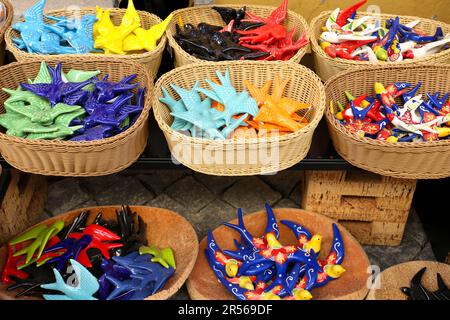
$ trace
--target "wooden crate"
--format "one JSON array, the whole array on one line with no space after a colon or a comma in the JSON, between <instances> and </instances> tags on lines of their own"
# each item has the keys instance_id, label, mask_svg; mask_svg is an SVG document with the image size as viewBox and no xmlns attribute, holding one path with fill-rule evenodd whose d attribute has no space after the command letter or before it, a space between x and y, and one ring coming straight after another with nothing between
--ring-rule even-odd
<instances>
[{"instance_id":1,"label":"wooden crate","mask_svg":"<svg viewBox=\"0 0 450 320\"><path fill-rule=\"evenodd\" d=\"M14 236L38 222L43 213L47 197L47 181L45 177L40 175L35 175L21 172L12 168L9 172L4 171L2 174L10 174L9 182L3 197L0 208L0 243L4 243Z\"/></svg>"},{"instance_id":2,"label":"wooden crate","mask_svg":"<svg viewBox=\"0 0 450 320\"><path fill-rule=\"evenodd\" d=\"M402 239L405 225L409 214L417 180L399 179L382 176L362 171L306 171L305 174L301 199L302 209L320 213L338 221L348 228L362 244L395 246L400 244Z\"/></svg>"}]
</instances>

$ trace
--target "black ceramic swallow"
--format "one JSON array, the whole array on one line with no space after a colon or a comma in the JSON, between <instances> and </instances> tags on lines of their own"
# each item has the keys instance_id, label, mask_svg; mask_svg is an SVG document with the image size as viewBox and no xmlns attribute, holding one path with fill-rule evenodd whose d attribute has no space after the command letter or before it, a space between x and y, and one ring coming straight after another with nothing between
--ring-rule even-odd
<instances>
[{"instance_id":1,"label":"black ceramic swallow","mask_svg":"<svg viewBox=\"0 0 450 320\"><path fill-rule=\"evenodd\" d=\"M48 290L45 290L40 287L43 284L51 283L55 281L54 273L51 267L46 265L39 267L31 265L23 269L30 276L26 279L20 279L12 276L14 279L15 283L6 288L10 291L18 289L24 289L15 296L17 297L26 296L40 296L44 293L49 292Z\"/></svg>"},{"instance_id":2,"label":"black ceramic swallow","mask_svg":"<svg viewBox=\"0 0 450 320\"><path fill-rule=\"evenodd\" d=\"M449 300L450 295L450 291L443 280L439 272L437 275L438 286L438 290L434 292L429 291L423 286L422 281L423 276L427 268L425 266L415 274L410 283L410 287L402 287L401 290L409 299L414 300Z\"/></svg>"}]
</instances>

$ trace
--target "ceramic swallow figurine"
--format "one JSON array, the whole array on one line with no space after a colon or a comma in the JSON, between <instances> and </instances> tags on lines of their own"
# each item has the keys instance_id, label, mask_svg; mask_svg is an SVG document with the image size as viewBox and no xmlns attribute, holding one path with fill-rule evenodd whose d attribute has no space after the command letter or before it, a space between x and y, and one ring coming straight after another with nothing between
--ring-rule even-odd
<instances>
[{"instance_id":1,"label":"ceramic swallow figurine","mask_svg":"<svg viewBox=\"0 0 450 320\"><path fill-rule=\"evenodd\" d=\"M434 141L448 138L449 134L448 113L446 108L450 94L437 92L433 94L426 92L426 99L422 94L418 94L421 87L421 82L415 86L409 83L397 82L385 87L381 82L374 85L375 97L365 94L357 98L352 97L350 93L346 93L349 99L349 105L336 113L332 104L331 111L347 130L361 136L394 143L400 142L423 141ZM402 105L397 101L403 101Z\"/></svg>"},{"instance_id":2,"label":"ceramic swallow figurine","mask_svg":"<svg viewBox=\"0 0 450 320\"><path fill-rule=\"evenodd\" d=\"M208 233L208 243L205 253L208 263L220 282L239 300L271 300L275 299L298 300L308 300L312 298L311 291L316 287L322 286L331 280L338 279L345 270L341 265L344 257L344 247L338 227L333 225L334 236L331 250L325 260L319 260L316 253L320 251L320 244L321 240L317 237L313 237L309 231L299 224L289 221L281 221L293 231L298 240L299 245L283 245L277 240L279 236L278 225L271 207L266 204L266 209L268 220L266 231L262 237L255 237L249 233L244 224L241 210L238 210L238 226L227 223L225 225L235 230L241 235L242 243L235 242L238 251L221 250L217 244L211 232Z\"/></svg>"},{"instance_id":3,"label":"ceramic swallow figurine","mask_svg":"<svg viewBox=\"0 0 450 320\"><path fill-rule=\"evenodd\" d=\"M44 31L43 11L47 0L40 0L33 5L24 12L24 21L13 24L11 27L19 32L22 40L29 53L32 53L33 51L30 45L30 42L40 42L41 35Z\"/></svg>"},{"instance_id":4,"label":"ceramic swallow figurine","mask_svg":"<svg viewBox=\"0 0 450 320\"><path fill-rule=\"evenodd\" d=\"M326 22L320 37L320 44L325 53L332 58L340 58L350 60L365 61L369 61L374 64L381 62L397 63L407 59L418 58L434 54L442 51L448 49L448 42L445 38L441 27L437 27L434 34L429 35L417 28L420 23L420 20L413 21L405 25L401 23L399 17L392 19L387 19L384 27L377 17L371 16L365 16L356 18L356 11L368 1L363 0L348 8L343 10L337 9L332 12ZM349 53L346 47L351 45L355 53ZM357 46L360 41L367 41L363 46ZM342 42L346 45L341 46Z\"/></svg>"},{"instance_id":5,"label":"ceramic swallow figurine","mask_svg":"<svg viewBox=\"0 0 450 320\"><path fill-rule=\"evenodd\" d=\"M43 295L44 299L49 300L98 300L92 296L98 291L99 285L96 278L84 267L79 263L76 260L70 259L70 263L76 277L77 286L72 286L66 283L58 270L54 269L53 270L56 281L55 283L45 284L41 285L41 288L59 291L64 294L47 294Z\"/></svg>"},{"instance_id":6,"label":"ceramic swallow figurine","mask_svg":"<svg viewBox=\"0 0 450 320\"><path fill-rule=\"evenodd\" d=\"M441 275L438 273L437 275L438 287L437 291L432 292L425 288L422 283L422 278L427 269L428 268L424 267L417 272L411 280L410 287L402 287L401 290L411 300L450 300L450 291L448 287L443 280Z\"/></svg>"},{"instance_id":7,"label":"ceramic swallow figurine","mask_svg":"<svg viewBox=\"0 0 450 320\"><path fill-rule=\"evenodd\" d=\"M26 258L25 262L29 263L33 257L36 252L38 259L44 251L45 247L47 243L52 237L57 235L62 229L64 225L63 221L58 221L51 225L52 226L39 225L28 231L13 239L9 243L10 245L14 245L30 240L34 241L28 246L20 250L16 251L12 256L15 257L26 254Z\"/></svg>"},{"instance_id":8,"label":"ceramic swallow figurine","mask_svg":"<svg viewBox=\"0 0 450 320\"><path fill-rule=\"evenodd\" d=\"M289 60L302 48L309 43L306 34L302 34L294 41L294 34L296 34L296 26L288 32L283 24L287 13L287 0L283 0L282 4L267 18L259 17L243 8L237 10L232 8L222 7L212 7L219 13L226 25L225 27L208 25L202 22L196 26L188 23L177 24L175 39L182 48L187 52L198 58L211 61L252 59L277 60Z\"/></svg>"},{"instance_id":9,"label":"ceramic swallow figurine","mask_svg":"<svg viewBox=\"0 0 450 320\"><path fill-rule=\"evenodd\" d=\"M8 258L2 273L2 281L9 285L8 290L19 290L16 296L31 295L50 300L139 300L144 299L162 289L167 281L175 272L175 253L168 247L147 246L145 224L142 219L127 206L122 206L121 210L117 211L117 221L104 220L101 213L96 216L92 224L88 224L90 211L83 211L65 226L62 221L48 227L40 225L13 239L13 245L8 245ZM39 253L37 243L44 244L40 237L44 240L49 237L42 254ZM25 253L31 255L31 260L26 260ZM57 232L60 237L52 235ZM54 292L59 290L61 294ZM35 241L30 243L36 237Z\"/></svg>"},{"instance_id":10,"label":"ceramic swallow figurine","mask_svg":"<svg viewBox=\"0 0 450 320\"><path fill-rule=\"evenodd\" d=\"M154 50L156 47L158 42L163 35L165 31L173 16L171 13L164 21L158 24L151 27L147 30L140 27L135 29L132 34L124 39L123 47L125 51L139 51L143 50L150 51Z\"/></svg>"}]
</instances>

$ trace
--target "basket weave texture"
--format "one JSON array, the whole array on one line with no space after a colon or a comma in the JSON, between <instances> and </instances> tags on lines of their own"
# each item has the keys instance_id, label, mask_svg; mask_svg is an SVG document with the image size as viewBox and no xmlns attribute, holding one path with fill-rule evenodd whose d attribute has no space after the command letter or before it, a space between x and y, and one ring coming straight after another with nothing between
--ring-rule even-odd
<instances>
[{"instance_id":1,"label":"basket weave texture","mask_svg":"<svg viewBox=\"0 0 450 320\"><path fill-rule=\"evenodd\" d=\"M122 61L129 61L141 64L146 67L153 78L156 76L161 62L163 52L166 46L167 40L165 35L162 36L157 46L153 51L141 53L125 55L107 54L96 54L92 53L82 54L69 54L47 55L32 53L18 49L11 40L20 36L18 32L10 27L5 34L5 38L7 49L12 52L17 61L71 61L102 61L109 60L121 62ZM50 11L44 14L55 16L78 17L89 14L93 15L97 14L95 8L82 8L78 11L68 10L63 9ZM141 20L141 26L146 29L163 21L158 16L144 11L137 11ZM112 8L110 15L112 21L115 25L119 25L126 10L122 9ZM44 18L45 23L53 23L50 19Z\"/></svg>"},{"instance_id":2,"label":"basket weave texture","mask_svg":"<svg viewBox=\"0 0 450 320\"><path fill-rule=\"evenodd\" d=\"M310 24L311 34L310 40L315 62L315 70L324 82L340 72L352 68L363 68L373 66L370 62L362 61L355 61L339 58L330 58L319 45L320 34L325 23L332 11L327 11L322 13L313 19ZM450 33L450 25L439 21L411 16L399 16L401 24L405 24L417 20L421 21L417 27L427 33L433 34L438 26L442 27L444 34ZM410 65L420 63L450 63L450 50L443 50L445 51L425 57L414 59L408 59L395 64ZM382 21L391 18L395 19L397 15L387 14L378 15ZM374 14L367 12L359 12L355 18L370 15L374 16Z\"/></svg>"},{"instance_id":3,"label":"basket weave texture","mask_svg":"<svg viewBox=\"0 0 450 320\"><path fill-rule=\"evenodd\" d=\"M6 30L11 26L12 20L14 16L14 12L12 4L7 0L0 0L5 6L7 11L7 15L3 25L1 26L0 31L0 65L3 65L5 53L5 48L6 46L4 37L5 35Z\"/></svg>"},{"instance_id":4,"label":"basket weave texture","mask_svg":"<svg viewBox=\"0 0 450 320\"><path fill-rule=\"evenodd\" d=\"M174 38L176 31L176 25L181 17L183 23L190 23L196 26L200 23L203 22L215 25L225 25L219 13L212 9L213 6L207 5L180 9L173 12L173 17L167 29L166 33L169 44L173 51L175 65L177 68L190 63L209 62L204 60L196 58L188 53L178 44ZM284 26L289 30L296 26L297 29L293 37L295 40L299 38L304 31L309 39L309 27L306 21L301 15L289 10L283 23ZM251 12L261 17L268 17L276 7L269 6L262 6L246 5L246 10ZM300 49L289 61L299 63L307 51L309 44ZM237 9L241 8L244 5L229 4L231 5L217 5L217 7L229 7Z\"/></svg>"},{"instance_id":5,"label":"basket weave texture","mask_svg":"<svg viewBox=\"0 0 450 320\"><path fill-rule=\"evenodd\" d=\"M0 132L0 151L5 160L14 167L22 171L46 175L65 176L93 176L110 174L121 170L129 166L136 160L146 147L148 134L148 115L151 107L150 102L153 86L149 75L143 66L135 63L125 62L95 60L89 61L83 60L78 62L72 61L63 62L63 69L66 73L69 69L88 70L101 70L100 78L109 73L111 81L120 81L123 77L133 74L137 74L135 81L147 89L144 108L141 114L134 124L127 130L115 136L105 139L93 141L80 142L56 140L33 140L16 137ZM0 88L17 88L20 83L35 77L40 67L40 61L32 62L19 62L0 67ZM3 103L10 96L1 90L0 95L0 114L5 112Z\"/></svg>"},{"instance_id":6,"label":"basket weave texture","mask_svg":"<svg viewBox=\"0 0 450 320\"><path fill-rule=\"evenodd\" d=\"M346 130L332 114L327 107L325 113L329 130L334 146L339 154L346 160L357 167L382 175L399 178L416 179L432 179L450 177L450 140L444 140L428 142L391 143L358 136ZM397 65L378 67L369 67L365 69L354 69L343 72L331 78L325 85L328 106L330 102L347 101L343 91L348 90L356 96L374 92L373 86L375 82L380 82L386 85L396 82L409 82L414 84L422 82L419 94L450 91L450 65L423 64L416 66L401 64Z\"/></svg>"},{"instance_id":7,"label":"basket weave texture","mask_svg":"<svg viewBox=\"0 0 450 320\"><path fill-rule=\"evenodd\" d=\"M162 76L156 84L152 104L157 122L164 133L170 149L174 158L186 166L196 171L212 175L227 176L242 176L276 172L295 165L305 157L310 147L314 130L322 117L325 104L325 95L322 83L318 77L310 70L298 64L286 62L238 61L231 62L209 63L192 64L177 68ZM242 80L246 79L261 88L268 79L273 79L277 75L285 79L290 79L285 91L285 96L310 104L312 108L302 115L310 121L309 125L291 134L264 139L230 140L215 141L206 139L193 138L170 128L173 119L167 106L158 100L162 95L162 87L166 88L174 97L178 97L168 84L174 84L183 88L192 88L196 80L200 80L200 86L208 87L205 79L215 78L217 69L223 73L229 68L231 80L238 92L246 89Z\"/></svg>"}]
</instances>

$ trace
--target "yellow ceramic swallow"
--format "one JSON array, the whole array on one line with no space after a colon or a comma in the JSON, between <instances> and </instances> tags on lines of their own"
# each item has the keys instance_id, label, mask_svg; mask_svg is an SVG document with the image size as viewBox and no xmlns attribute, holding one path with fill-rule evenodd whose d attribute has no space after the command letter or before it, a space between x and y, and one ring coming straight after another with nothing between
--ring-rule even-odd
<instances>
[{"instance_id":1,"label":"yellow ceramic swallow","mask_svg":"<svg viewBox=\"0 0 450 320\"><path fill-rule=\"evenodd\" d=\"M150 51L154 50L156 47L158 42L163 35L167 27L173 16L171 13L164 21L158 24L153 26L147 30L140 27L134 30L124 41L123 47L125 51L139 51L143 50Z\"/></svg>"},{"instance_id":2,"label":"yellow ceramic swallow","mask_svg":"<svg viewBox=\"0 0 450 320\"><path fill-rule=\"evenodd\" d=\"M122 18L120 27L124 28L125 29L128 27L137 25L139 28L141 25L141 21L138 13L134 5L133 0L129 0L127 8L125 13Z\"/></svg>"}]
</instances>

